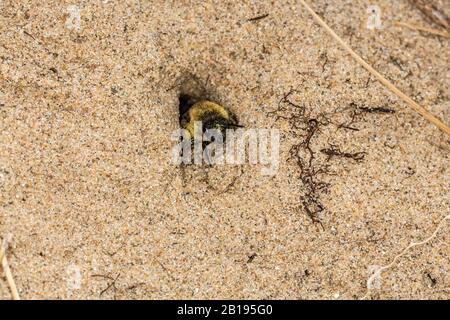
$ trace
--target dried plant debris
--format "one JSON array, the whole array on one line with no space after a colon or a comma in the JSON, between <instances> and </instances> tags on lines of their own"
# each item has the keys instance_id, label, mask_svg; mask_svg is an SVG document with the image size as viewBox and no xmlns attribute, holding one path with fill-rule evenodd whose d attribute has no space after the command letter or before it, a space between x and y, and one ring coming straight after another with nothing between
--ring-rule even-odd
<instances>
[{"instance_id":1,"label":"dried plant debris","mask_svg":"<svg viewBox=\"0 0 450 320\"><path fill-rule=\"evenodd\" d=\"M356 153L345 152L341 151L338 147L334 145L330 145L330 147L321 149L321 152L326 155L327 155L327 161L329 161L335 157L339 157L343 158L352 159L358 162L359 162L363 160L366 154L366 152L354 152Z\"/></svg>"},{"instance_id":2,"label":"dried plant debris","mask_svg":"<svg viewBox=\"0 0 450 320\"><path fill-rule=\"evenodd\" d=\"M267 18L269 15L269 13L265 13L267 14L263 14L246 20L249 22L252 22L261 20Z\"/></svg>"},{"instance_id":3,"label":"dried plant debris","mask_svg":"<svg viewBox=\"0 0 450 320\"><path fill-rule=\"evenodd\" d=\"M385 106L377 107L363 107L359 106L355 103L351 103L348 108L346 108L342 111L346 111L348 115L347 116L348 120L337 124L337 129L343 129L355 131L359 131L359 129L355 126L357 122L360 122L363 118L365 114L394 114L395 110L391 108Z\"/></svg>"},{"instance_id":4,"label":"dried plant debris","mask_svg":"<svg viewBox=\"0 0 450 320\"><path fill-rule=\"evenodd\" d=\"M364 119L364 115L369 113L380 114L391 114L395 111L386 107L360 107L353 103L346 107L329 113L318 113L316 108L308 103L302 103L300 91L291 88L280 100L276 109L267 115L274 117L276 121L287 121L291 129L290 133L296 142L290 147L288 159L297 165L299 169L299 181L301 185L301 192L298 209L307 214L314 223L318 223L322 225L321 218L326 209L322 201L323 196L330 192L330 177L336 175L331 165L341 165L340 161L351 161L355 163L361 163L366 157L366 151L350 151L340 147L336 141L330 142L325 133L331 130L349 129L355 131L359 131L355 124ZM341 124L338 119L344 118L351 119Z\"/></svg>"},{"instance_id":5,"label":"dried plant debris","mask_svg":"<svg viewBox=\"0 0 450 320\"><path fill-rule=\"evenodd\" d=\"M426 17L430 21L444 28L448 31L450 31L450 18L431 1L429 0L409 0L410 3L421 11Z\"/></svg>"},{"instance_id":6,"label":"dried plant debris","mask_svg":"<svg viewBox=\"0 0 450 320\"><path fill-rule=\"evenodd\" d=\"M395 113L395 110L385 107L359 107L358 109L363 112L370 113Z\"/></svg>"}]
</instances>

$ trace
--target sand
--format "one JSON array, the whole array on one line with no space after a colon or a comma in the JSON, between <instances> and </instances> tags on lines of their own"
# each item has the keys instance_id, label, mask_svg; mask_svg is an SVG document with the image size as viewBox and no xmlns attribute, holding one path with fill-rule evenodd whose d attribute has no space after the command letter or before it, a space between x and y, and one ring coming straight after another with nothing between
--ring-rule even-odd
<instances>
[{"instance_id":1,"label":"sand","mask_svg":"<svg viewBox=\"0 0 450 320\"><path fill-rule=\"evenodd\" d=\"M448 219L450 203L449 178L450 139L410 109L374 79L331 39L296 1L82 1L5 1L0 2L0 238L11 237L6 255L21 298L28 299L408 299L450 299ZM445 122L450 123L449 77L450 49L447 39L393 25L393 21L413 22L423 26L437 28L406 1L378 0L383 28L370 30L366 27L371 1L317 1L311 5L344 40L398 87ZM179 127L178 98L180 83L195 76L218 101L232 109L247 128L276 128L281 130L280 167L275 176L260 175L261 165L188 168L185 172L170 163L172 148L171 133ZM299 90L292 99L306 107L311 117L326 113L332 123L348 122L354 108L390 107L395 113L363 113L350 130L329 123L314 136L312 147L318 155L317 166L329 164L331 173L320 178L329 183L329 191L319 196L325 209L318 217L322 225L313 222L299 201L307 188L301 181L299 166L288 160L290 148L302 138L290 122L270 115L291 88ZM321 150L332 144L349 153L364 152L362 161L337 156L327 162ZM0 279L0 299L12 298L3 273ZM429 242L411 248L394 260L411 242L424 240L437 232ZM370 274L393 261L391 268L385 269L366 286ZM450 15L448 1L440 0L436 3ZM79 9L80 21L73 19ZM265 14L263 19L247 21Z\"/></svg>"}]
</instances>

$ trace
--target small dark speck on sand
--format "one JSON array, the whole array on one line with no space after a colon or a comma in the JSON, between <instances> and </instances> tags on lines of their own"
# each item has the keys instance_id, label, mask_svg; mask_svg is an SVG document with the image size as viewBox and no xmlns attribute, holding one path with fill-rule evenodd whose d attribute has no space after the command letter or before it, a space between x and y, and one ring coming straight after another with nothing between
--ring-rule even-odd
<instances>
[{"instance_id":1,"label":"small dark speck on sand","mask_svg":"<svg viewBox=\"0 0 450 320\"><path fill-rule=\"evenodd\" d=\"M261 20L269 16L269 13L267 13L265 14L251 18L246 21L251 22Z\"/></svg>"}]
</instances>

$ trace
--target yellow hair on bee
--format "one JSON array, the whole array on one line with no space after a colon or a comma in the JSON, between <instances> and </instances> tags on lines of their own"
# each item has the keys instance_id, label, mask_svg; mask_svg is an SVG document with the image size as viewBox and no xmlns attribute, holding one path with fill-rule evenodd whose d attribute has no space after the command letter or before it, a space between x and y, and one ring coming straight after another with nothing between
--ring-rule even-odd
<instances>
[{"instance_id":1,"label":"yellow hair on bee","mask_svg":"<svg viewBox=\"0 0 450 320\"><path fill-rule=\"evenodd\" d=\"M205 122L224 121L228 123L230 127L237 126L237 122L235 116L229 111L220 105L216 103L206 100L202 100L192 105L185 114L181 117L181 127L187 130L193 138L197 129L196 122L201 122L204 124ZM213 129L207 127L204 129Z\"/></svg>"}]
</instances>

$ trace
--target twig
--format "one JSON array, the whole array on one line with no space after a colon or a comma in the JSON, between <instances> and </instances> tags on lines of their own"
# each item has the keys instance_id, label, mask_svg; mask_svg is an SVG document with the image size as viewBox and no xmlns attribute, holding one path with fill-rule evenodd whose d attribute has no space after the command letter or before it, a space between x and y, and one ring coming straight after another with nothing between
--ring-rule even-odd
<instances>
[{"instance_id":1,"label":"twig","mask_svg":"<svg viewBox=\"0 0 450 320\"><path fill-rule=\"evenodd\" d=\"M269 13L268 13L255 17L251 18L246 21L251 22L252 22L260 20L265 18L269 16Z\"/></svg>"},{"instance_id":2,"label":"twig","mask_svg":"<svg viewBox=\"0 0 450 320\"><path fill-rule=\"evenodd\" d=\"M395 94L428 121L433 124L445 133L450 136L450 128L440 120L401 91L393 84L371 66L366 62L347 44L328 26L304 0L299 0L300 2L314 18L318 24L322 26L355 60L368 71L378 79L381 83Z\"/></svg>"},{"instance_id":3,"label":"twig","mask_svg":"<svg viewBox=\"0 0 450 320\"><path fill-rule=\"evenodd\" d=\"M101 291L99 297L100 295L100 297L112 287L114 290L114 295L115 297L115 293L117 289L115 285L115 284L117 280L120 276L120 272L112 281L113 282L109 283L107 287Z\"/></svg>"},{"instance_id":4,"label":"twig","mask_svg":"<svg viewBox=\"0 0 450 320\"><path fill-rule=\"evenodd\" d=\"M158 259L155 259L156 261L159 265L169 276L172 280L176 280L175 279L171 273L171 271L164 266Z\"/></svg>"},{"instance_id":5,"label":"twig","mask_svg":"<svg viewBox=\"0 0 450 320\"><path fill-rule=\"evenodd\" d=\"M5 273L6 278L12 295L13 300L20 300L19 294L10 269L9 266L6 255L7 243L8 242L6 238L5 238L0 249L0 257L1 265Z\"/></svg>"},{"instance_id":6,"label":"twig","mask_svg":"<svg viewBox=\"0 0 450 320\"><path fill-rule=\"evenodd\" d=\"M450 38L450 33L443 31L429 28L423 27L413 24L404 22L396 21L393 23L398 26L403 26L416 31L421 31L429 33L434 35L441 36L446 38Z\"/></svg>"},{"instance_id":7,"label":"twig","mask_svg":"<svg viewBox=\"0 0 450 320\"><path fill-rule=\"evenodd\" d=\"M116 293L117 288L115 284L116 284L116 282L120 276L120 271L115 278L114 278L109 275L95 274L91 276L94 277L98 277L106 279L111 281L112 282L108 283L107 287L100 292L99 297L100 297L111 288L115 289L114 290L114 298Z\"/></svg>"}]
</instances>

